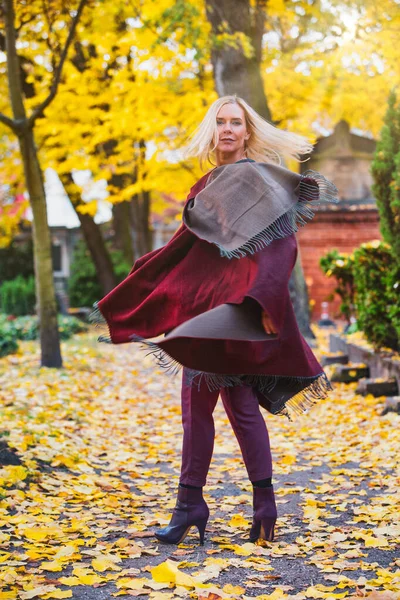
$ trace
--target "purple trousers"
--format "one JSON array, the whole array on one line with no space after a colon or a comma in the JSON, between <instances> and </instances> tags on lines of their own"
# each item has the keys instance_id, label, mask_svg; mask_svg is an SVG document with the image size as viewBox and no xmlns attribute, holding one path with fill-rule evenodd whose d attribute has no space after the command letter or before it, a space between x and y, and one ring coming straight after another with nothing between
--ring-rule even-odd
<instances>
[{"instance_id":1,"label":"purple trousers","mask_svg":"<svg viewBox=\"0 0 400 600\"><path fill-rule=\"evenodd\" d=\"M250 481L255 481L272 477L272 461L268 431L263 417L260 411L259 403L253 388L247 385L225 387L218 390L210 391L204 380L192 386L185 381L187 368L183 367L181 391L183 432L182 461L180 483L201 487L205 485L210 463L212 458L215 434L213 412L220 394L226 412L239 444Z\"/></svg>"}]
</instances>

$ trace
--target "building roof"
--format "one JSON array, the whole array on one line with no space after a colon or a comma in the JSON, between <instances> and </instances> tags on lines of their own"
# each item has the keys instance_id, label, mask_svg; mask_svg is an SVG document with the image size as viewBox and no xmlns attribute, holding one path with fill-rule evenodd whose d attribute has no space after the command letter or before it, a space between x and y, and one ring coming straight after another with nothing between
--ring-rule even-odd
<instances>
[{"instance_id":1,"label":"building roof","mask_svg":"<svg viewBox=\"0 0 400 600\"><path fill-rule=\"evenodd\" d=\"M80 222L72 205L56 172L52 169L46 169L45 174L45 187L49 227L58 227L75 228L80 227ZM76 182L87 188L83 195L84 199L88 201L98 198L98 210L95 219L95 223L102 223L111 219L111 205L105 199L107 195L105 187L105 182L90 182L90 178L87 173L83 172L75 177ZM28 220L32 220L32 212L29 207L25 216Z\"/></svg>"},{"instance_id":2,"label":"building roof","mask_svg":"<svg viewBox=\"0 0 400 600\"><path fill-rule=\"evenodd\" d=\"M372 138L351 132L350 125L346 120L342 119L335 126L331 135L318 138L314 146L312 157L329 152L330 156L338 153L339 157L347 153L351 155L354 153L366 153L372 156L376 147L376 140Z\"/></svg>"}]
</instances>

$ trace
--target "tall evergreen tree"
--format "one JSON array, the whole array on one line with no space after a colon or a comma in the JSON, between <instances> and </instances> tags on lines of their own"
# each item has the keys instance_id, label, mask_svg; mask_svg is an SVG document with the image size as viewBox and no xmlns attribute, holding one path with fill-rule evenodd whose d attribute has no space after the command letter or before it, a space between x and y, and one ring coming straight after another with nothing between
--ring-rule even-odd
<instances>
[{"instance_id":1,"label":"tall evergreen tree","mask_svg":"<svg viewBox=\"0 0 400 600\"><path fill-rule=\"evenodd\" d=\"M377 201L380 219L380 231L385 241L391 245L396 260L400 263L400 105L397 105L397 98L394 90L389 94L388 108L385 116L380 138L378 142L371 167L371 172L374 179L372 190Z\"/></svg>"}]
</instances>

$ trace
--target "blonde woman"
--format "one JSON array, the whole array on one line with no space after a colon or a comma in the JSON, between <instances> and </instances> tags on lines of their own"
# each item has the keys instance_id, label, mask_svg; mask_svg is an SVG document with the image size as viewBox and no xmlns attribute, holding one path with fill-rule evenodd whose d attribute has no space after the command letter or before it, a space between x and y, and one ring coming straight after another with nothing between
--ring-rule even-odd
<instances>
[{"instance_id":1,"label":"blonde woman","mask_svg":"<svg viewBox=\"0 0 400 600\"><path fill-rule=\"evenodd\" d=\"M296 230L314 216L313 207L322 200L337 202L335 186L314 170L300 175L281 166L281 158L297 158L312 151L312 145L303 137L277 128L265 121L240 97L226 95L213 103L191 139L186 154L215 166L191 188L183 210L183 222L169 243L137 260L127 278L95 306L94 318L106 320L110 335L99 339L113 343L140 342L153 353L159 365L175 374L182 366L181 402L183 430L182 463L176 504L169 525L154 533L163 542L176 544L183 540L192 526L198 527L201 544L210 513L203 494L214 445L213 411L220 396L238 442L253 490L253 523L248 537L253 542L260 538L273 541L277 515L272 478L272 462L268 432L260 407L275 415L291 415L304 412L332 389L324 371L299 331L289 296L288 282L297 257ZM166 337L157 342L148 340L161 334Z\"/></svg>"}]
</instances>

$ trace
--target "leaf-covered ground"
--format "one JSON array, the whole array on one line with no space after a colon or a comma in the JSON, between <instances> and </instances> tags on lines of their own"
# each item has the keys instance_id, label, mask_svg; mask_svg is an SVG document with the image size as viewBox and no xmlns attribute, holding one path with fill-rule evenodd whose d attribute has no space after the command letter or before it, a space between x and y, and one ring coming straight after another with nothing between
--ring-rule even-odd
<instances>
[{"instance_id":1,"label":"leaf-covered ground","mask_svg":"<svg viewBox=\"0 0 400 600\"><path fill-rule=\"evenodd\" d=\"M187 598L214 600L221 598L295 599L369 597L383 600L400 597L400 468L399 464L400 416L392 412L380 417L384 399L355 395L356 384L337 384L331 396L294 422L265 413L273 449L274 479L279 516L274 543L250 544L247 538L251 520L251 489L233 432L219 401L216 411L216 444L205 495L211 513L204 546L200 546L195 528L180 546L159 544L152 533L156 527L167 524L174 505L179 474L181 441L180 402L180 374L168 378L153 362L137 344L116 347L96 344L96 332L76 338L63 346L65 368L60 371L38 368L38 349L36 343L23 343L21 354L0 360L0 441L3 448L14 448L22 463L0 467L0 599L54 598L103 599L127 595L156 600ZM326 334L315 329L321 346L314 350L319 357L326 351Z\"/></svg>"}]
</instances>

